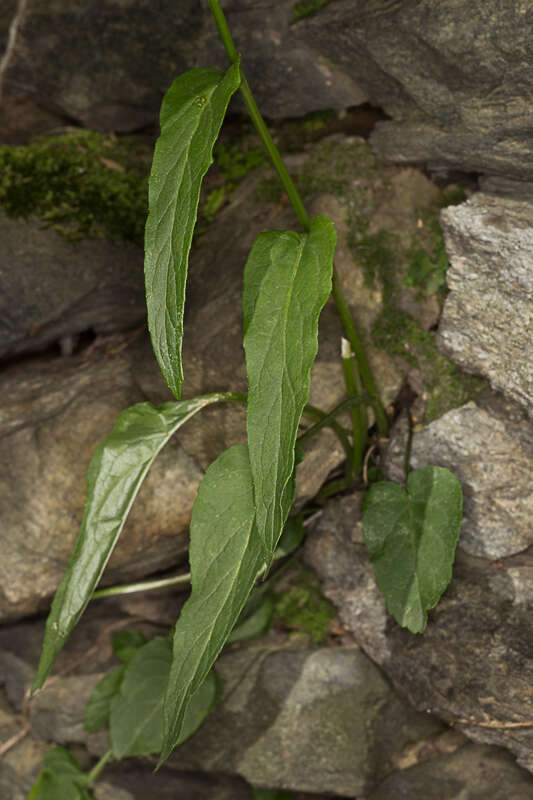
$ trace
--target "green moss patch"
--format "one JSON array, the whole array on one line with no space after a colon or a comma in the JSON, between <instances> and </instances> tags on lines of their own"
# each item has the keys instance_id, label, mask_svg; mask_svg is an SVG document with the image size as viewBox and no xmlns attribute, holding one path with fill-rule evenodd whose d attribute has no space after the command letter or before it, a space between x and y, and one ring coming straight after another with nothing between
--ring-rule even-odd
<instances>
[{"instance_id":1,"label":"green moss patch","mask_svg":"<svg viewBox=\"0 0 533 800\"><path fill-rule=\"evenodd\" d=\"M322 594L319 581L312 571L302 566L298 561L294 560L288 573L284 574L283 583L277 586L275 590L277 594L275 602L275 616L288 629L309 635L314 644L321 644L326 640L331 622L335 615L335 609Z\"/></svg>"},{"instance_id":2,"label":"green moss patch","mask_svg":"<svg viewBox=\"0 0 533 800\"><path fill-rule=\"evenodd\" d=\"M424 331L416 320L408 314L389 305L373 326L372 335L374 345L393 356L398 356L422 372L424 383L424 422L428 423L452 409L460 406L473 399L485 389L487 383L482 379L464 372L437 349L434 331Z\"/></svg>"},{"instance_id":3,"label":"green moss patch","mask_svg":"<svg viewBox=\"0 0 533 800\"><path fill-rule=\"evenodd\" d=\"M104 236L142 243L147 210L147 176L150 168L151 152L149 148L135 140L112 137L89 131L79 132L37 140L28 146L0 146L0 204L9 216L25 218L36 216L67 238L73 240L91 236Z\"/></svg>"}]
</instances>

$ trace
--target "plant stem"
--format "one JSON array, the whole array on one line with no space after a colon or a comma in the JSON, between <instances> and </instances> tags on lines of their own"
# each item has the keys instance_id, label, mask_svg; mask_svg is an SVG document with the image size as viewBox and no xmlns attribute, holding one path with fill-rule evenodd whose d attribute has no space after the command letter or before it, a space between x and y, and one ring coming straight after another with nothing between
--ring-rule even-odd
<instances>
[{"instance_id":1,"label":"plant stem","mask_svg":"<svg viewBox=\"0 0 533 800\"><path fill-rule=\"evenodd\" d=\"M359 370L373 408L380 436L384 437L388 436L388 420L375 385L370 367L348 305L341 291L337 274L334 269L332 293L348 340L357 359Z\"/></svg>"},{"instance_id":2,"label":"plant stem","mask_svg":"<svg viewBox=\"0 0 533 800\"><path fill-rule=\"evenodd\" d=\"M352 460L352 447L348 438L346 429L336 422L334 418L338 413L352 405L353 400L349 398L327 413L309 404L304 407L304 414L310 417L318 420L314 425L298 437L298 443L302 444L310 439L324 427L329 427L334 431L342 445L348 461Z\"/></svg>"},{"instance_id":3,"label":"plant stem","mask_svg":"<svg viewBox=\"0 0 533 800\"><path fill-rule=\"evenodd\" d=\"M190 572L177 576L123 585L109 587L95 591L92 596L92 600L106 597L133 593L180 585L190 582L191 577Z\"/></svg>"},{"instance_id":4,"label":"plant stem","mask_svg":"<svg viewBox=\"0 0 533 800\"><path fill-rule=\"evenodd\" d=\"M277 172L300 222L304 230L308 231L310 226L309 217L297 190L288 172L277 148L264 122L244 73L241 69L241 80L240 91L253 123L260 137ZM223 12L217 0L209 0L209 4L223 44L231 64L239 61L239 57Z\"/></svg>"},{"instance_id":5,"label":"plant stem","mask_svg":"<svg viewBox=\"0 0 533 800\"><path fill-rule=\"evenodd\" d=\"M364 402L359 402L356 406L355 402L351 410L353 434L353 446L351 466L351 472L352 478L358 475L362 467L368 431L368 419ZM343 338L342 343L341 357L346 387L349 396L355 400L361 401L363 393L363 386L357 364L349 342ZM347 472L347 478L351 473Z\"/></svg>"},{"instance_id":6,"label":"plant stem","mask_svg":"<svg viewBox=\"0 0 533 800\"><path fill-rule=\"evenodd\" d=\"M384 437L388 436L388 420L376 388L368 361L365 354L348 306L340 288L337 274L334 269L332 294L344 327L345 332L357 359L361 376L368 393L374 412L380 436ZM276 146L263 120L243 71L241 69L241 83L240 90L254 125L268 153L301 224L305 231L309 231L310 224L309 217L296 187L287 170ZM219 4L219 0L209 0L209 4L224 47L231 63L238 63L239 57L223 12Z\"/></svg>"},{"instance_id":7,"label":"plant stem","mask_svg":"<svg viewBox=\"0 0 533 800\"><path fill-rule=\"evenodd\" d=\"M87 773L87 785L90 786L96 781L106 764L113 755L113 751L110 749L104 754L89 773Z\"/></svg>"}]
</instances>

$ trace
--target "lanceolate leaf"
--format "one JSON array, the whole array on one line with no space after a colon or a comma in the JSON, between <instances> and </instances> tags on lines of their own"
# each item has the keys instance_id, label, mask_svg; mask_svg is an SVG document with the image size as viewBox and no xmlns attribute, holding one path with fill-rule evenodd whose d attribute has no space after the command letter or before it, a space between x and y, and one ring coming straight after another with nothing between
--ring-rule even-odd
<instances>
[{"instance_id":1,"label":"lanceolate leaf","mask_svg":"<svg viewBox=\"0 0 533 800\"><path fill-rule=\"evenodd\" d=\"M173 658L165 703L165 735L161 760L165 760L179 740L184 716L189 701L199 689L216 658L227 640L253 586L258 572L263 564L262 549L254 523L255 511L248 451L246 446L234 446L220 455L208 469L201 484L193 510L191 524L190 560L192 593L177 622L174 635Z\"/></svg>"},{"instance_id":2,"label":"lanceolate leaf","mask_svg":"<svg viewBox=\"0 0 533 800\"><path fill-rule=\"evenodd\" d=\"M409 472L406 491L400 486L390 482L374 483L365 499L363 514L363 534L379 587L386 600L387 607L398 623L414 633L423 632L427 621L427 611L435 606L451 578L455 549L459 534L462 515L462 490L458 479L447 469L430 466Z\"/></svg>"},{"instance_id":3,"label":"lanceolate leaf","mask_svg":"<svg viewBox=\"0 0 533 800\"><path fill-rule=\"evenodd\" d=\"M204 406L223 399L224 395L214 394L191 400L167 403L157 408L148 403L135 405L120 414L111 433L96 449L87 472L87 498L80 532L65 574L54 598L48 619L41 657L33 688L37 689L42 685L65 641L86 607L112 553L130 509L150 466L161 449L177 429Z\"/></svg>"},{"instance_id":4,"label":"lanceolate leaf","mask_svg":"<svg viewBox=\"0 0 533 800\"><path fill-rule=\"evenodd\" d=\"M248 440L256 506L257 526L264 547L265 559L270 561L290 508L292 500L289 484L294 466L294 450L299 422L309 394L310 373L318 348L318 321L320 313L330 294L336 236L332 222L323 216L311 219L310 233L281 232L261 234L252 247L245 269L243 303L245 332L244 343L249 384L247 420Z\"/></svg>"},{"instance_id":5,"label":"lanceolate leaf","mask_svg":"<svg viewBox=\"0 0 533 800\"><path fill-rule=\"evenodd\" d=\"M230 98L240 85L239 64L233 64L225 75L214 69L195 69L177 78L164 97L160 113L161 133L156 145L149 184L149 212L145 236L145 273L148 321L154 351L164 378L175 396L179 398L183 375L181 360L181 346L183 334L183 316L188 260L197 212L202 179L213 160L212 153Z\"/></svg>"},{"instance_id":6,"label":"lanceolate leaf","mask_svg":"<svg viewBox=\"0 0 533 800\"><path fill-rule=\"evenodd\" d=\"M85 729L89 732L95 732L109 723L109 719L111 704L114 697L118 694L124 675L125 667L121 666L116 668L102 678L95 687L92 693L86 708L84 723Z\"/></svg>"}]
</instances>

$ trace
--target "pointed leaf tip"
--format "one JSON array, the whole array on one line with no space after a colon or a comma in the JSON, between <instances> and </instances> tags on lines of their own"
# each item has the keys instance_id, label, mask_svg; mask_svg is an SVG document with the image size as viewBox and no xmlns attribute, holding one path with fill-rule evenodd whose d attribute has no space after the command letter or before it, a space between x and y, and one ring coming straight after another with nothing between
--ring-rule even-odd
<instances>
[{"instance_id":1,"label":"pointed leaf tip","mask_svg":"<svg viewBox=\"0 0 533 800\"><path fill-rule=\"evenodd\" d=\"M212 151L217 138L231 97L240 85L239 64L233 64L224 75L215 69L196 69L182 75L175 80L163 99L160 116L161 134L156 144L149 184L149 212L145 233L145 276L148 323L154 351L164 378L176 398L180 399L183 374L181 354L183 333L183 319L189 254L197 215L201 184L204 176L212 161Z\"/></svg>"}]
</instances>

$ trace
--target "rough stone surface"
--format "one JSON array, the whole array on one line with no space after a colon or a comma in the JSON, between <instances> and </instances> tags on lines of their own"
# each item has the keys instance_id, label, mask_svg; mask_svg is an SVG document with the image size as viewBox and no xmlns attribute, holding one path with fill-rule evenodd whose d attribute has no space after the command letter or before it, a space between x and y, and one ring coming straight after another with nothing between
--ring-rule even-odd
<instances>
[{"instance_id":1,"label":"rough stone surface","mask_svg":"<svg viewBox=\"0 0 533 800\"><path fill-rule=\"evenodd\" d=\"M454 753L430 760L403 771L396 772L384 781L377 790L369 796L369 800L441 800L480 800L484 798L492 800L529 800L533 795L533 778L525 771L518 769L513 758L503 750L479 745L467 745Z\"/></svg>"},{"instance_id":2,"label":"rough stone surface","mask_svg":"<svg viewBox=\"0 0 533 800\"><path fill-rule=\"evenodd\" d=\"M362 539L360 510L361 494L335 499L326 508L306 541L306 558L322 579L324 592L337 608L342 623L351 631L362 648L384 670L399 692L405 695L419 710L433 713L452 723L474 741L503 746L516 755L520 764L533 772L533 700L531 690L533 678L533 631L531 610L533 605L533 556L529 551L496 561L474 558L458 547L452 582L433 611L423 636L415 636L402 629L386 614L385 603L378 591Z\"/></svg>"},{"instance_id":3,"label":"rough stone surface","mask_svg":"<svg viewBox=\"0 0 533 800\"><path fill-rule=\"evenodd\" d=\"M172 398L158 371L146 335L141 329L120 336L98 337L91 347L72 357L39 359L8 368L0 380L3 402L0 418L0 535L3 557L0 567L0 619L15 618L44 608L61 578L81 522L85 493L85 472L96 444L110 431L118 413L134 403L149 400L157 405ZM280 203L256 201L260 176L248 176L192 252L186 311L184 345L185 397L221 390L247 391L242 344L242 266L259 230L293 227L293 213ZM106 582L126 580L166 568L183 559L187 545L186 533L198 484L204 471L223 449L245 440L244 408L233 404L207 409L190 421L159 455L135 503L105 577ZM347 216L360 195L375 211L375 225L381 218L405 231L417 226L415 210L405 201L422 182L431 198L435 189L418 171L390 172L395 191L388 198L387 179L373 167L352 183L345 176L347 153L358 154L363 164L372 156L364 142L340 138L306 155L304 169L314 191L309 193L311 213L330 213L340 233L336 265L349 302L360 319L362 329L366 334L381 307L381 291L365 287L363 271L349 249ZM338 356L342 329L331 301L321 316L319 355L312 372L310 401L327 411L345 398L342 371ZM298 469L298 505L315 495L331 471L343 461L345 451L330 430L324 430L306 446L306 458ZM402 375L389 355L371 348L370 357L385 405L391 403L401 387ZM76 303L56 301L51 290L42 305L47 319L64 319L53 335L68 335L71 321L77 319ZM338 196L324 192L324 176L315 172L316 162L323 172L326 156L328 181L338 180L342 190ZM63 262L53 280L72 287L67 273L71 263ZM35 233L35 249L42 232Z\"/></svg>"},{"instance_id":4,"label":"rough stone surface","mask_svg":"<svg viewBox=\"0 0 533 800\"><path fill-rule=\"evenodd\" d=\"M380 157L398 163L423 161L468 171L495 172L523 179L533 173L533 152L529 135L530 100L525 89L532 76L531 39L529 35L532 8L520 0L506 0L495 5L478 0L455 0L443 4L440 0L395 2L341 0L330 5L321 13L302 23L302 39L344 71L366 93L373 103L385 109L394 121L379 123L371 140Z\"/></svg>"},{"instance_id":5,"label":"rough stone surface","mask_svg":"<svg viewBox=\"0 0 533 800\"><path fill-rule=\"evenodd\" d=\"M444 415L413 435L410 465L414 468L432 465L446 467L454 472L461 482L464 494L463 517L460 545L464 550L474 555L495 559L524 551L533 544L533 426L516 407L499 399L487 411L471 402ZM387 478L402 483L404 478L404 456L407 443L407 427L405 423L395 427L384 461Z\"/></svg>"},{"instance_id":6,"label":"rough stone surface","mask_svg":"<svg viewBox=\"0 0 533 800\"><path fill-rule=\"evenodd\" d=\"M0 358L41 349L54 342L64 340L64 346L68 347L68 338L89 330L102 334L128 329L144 323L146 312L144 294L143 256L141 248L125 243L116 244L100 239L90 239L73 244L64 240L53 230L44 230L41 222L34 220L26 222L9 218L0 211L0 238L3 244L0 266Z\"/></svg>"},{"instance_id":7,"label":"rough stone surface","mask_svg":"<svg viewBox=\"0 0 533 800\"><path fill-rule=\"evenodd\" d=\"M14 93L24 86L28 95L55 111L59 111L91 128L122 131L138 129L156 121L162 94L177 75L198 66L213 66L226 69L227 59L205 2L182 0L176 8L149 9L139 0L108 0L89 7L75 0L62 0L51 5L40 0L29 0L24 22L20 27L17 50L6 69L5 89ZM246 69L263 112L269 117L292 117L319 108L340 108L364 102L365 94L344 74L336 70L324 59L314 56L307 46L296 38L290 24L293 0L282 0L267 6L254 0L240 0L224 5L237 48L246 53ZM0 20L10 15L7 8Z\"/></svg>"},{"instance_id":8,"label":"rough stone surface","mask_svg":"<svg viewBox=\"0 0 533 800\"><path fill-rule=\"evenodd\" d=\"M342 108L368 102L385 110L392 119L379 124L372 140L380 156L394 162L426 162L436 167L502 174L522 180L533 175L533 152L530 139L530 86L532 78L531 9L524 0L504 0L496 5L477 0L383 2L379 0L337 0L308 18L291 25L294 0L265 4L254 0L223 3L238 48L243 52L245 69L266 117L293 117L319 109ZM24 96L89 127L107 130L133 130L155 122L162 94L175 75L197 66L226 66L227 61L205 2L183 0L177 8L154 14L139 0L107 0L88 6L75 0L62 0L53 4L30 0L5 74L5 91ZM0 31L7 28L12 15L10 3L0 15Z\"/></svg>"},{"instance_id":9,"label":"rough stone surface","mask_svg":"<svg viewBox=\"0 0 533 800\"><path fill-rule=\"evenodd\" d=\"M533 202L476 193L467 203L445 209L441 215L447 250L451 265L447 272L447 282L451 293L447 296L439 329L440 341L445 352L469 371L481 374L489 379L493 387L517 401L533 414Z\"/></svg>"},{"instance_id":10,"label":"rough stone surface","mask_svg":"<svg viewBox=\"0 0 533 800\"><path fill-rule=\"evenodd\" d=\"M3 404L0 423L0 489L2 560L0 568L0 619L12 618L33 612L44 607L61 578L81 523L85 494L85 473L95 446L111 429L117 415L130 404L146 400L134 377L141 368L143 350L138 347L116 353L95 352L91 358L59 359L7 371L2 378ZM111 562L107 578L114 581L140 575L169 566L185 554L187 547L186 532L196 491L203 472L194 457L174 438L158 457L139 493ZM145 364L150 365L147 347L144 351Z\"/></svg>"},{"instance_id":11,"label":"rough stone surface","mask_svg":"<svg viewBox=\"0 0 533 800\"><path fill-rule=\"evenodd\" d=\"M333 648L309 651L265 650L251 648L224 655L217 667L225 683L225 699L195 736L181 747L169 761L169 765L214 771L235 772L245 777L252 784L281 789L292 789L351 797L365 792L390 770L395 759L409 744L436 734L440 727L432 717L416 713L397 699L374 665L356 648Z\"/></svg>"}]
</instances>

